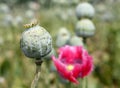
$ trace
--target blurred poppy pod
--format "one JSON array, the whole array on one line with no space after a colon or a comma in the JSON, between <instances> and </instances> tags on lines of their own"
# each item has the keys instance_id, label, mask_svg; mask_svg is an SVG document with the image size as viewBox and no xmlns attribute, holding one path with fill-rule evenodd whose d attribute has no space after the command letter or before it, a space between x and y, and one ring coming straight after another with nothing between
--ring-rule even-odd
<instances>
[{"instance_id":1,"label":"blurred poppy pod","mask_svg":"<svg viewBox=\"0 0 120 88\"><path fill-rule=\"evenodd\" d=\"M78 19L85 18L93 18L94 14L95 14L95 10L93 6L90 4L86 2L82 3L80 3L76 8L76 15Z\"/></svg>"},{"instance_id":2,"label":"blurred poppy pod","mask_svg":"<svg viewBox=\"0 0 120 88\"><path fill-rule=\"evenodd\" d=\"M83 46L84 46L83 41L83 39L77 36L73 36L73 38L72 36L69 42L70 45L75 46L80 46L78 45Z\"/></svg>"},{"instance_id":3,"label":"blurred poppy pod","mask_svg":"<svg viewBox=\"0 0 120 88\"><path fill-rule=\"evenodd\" d=\"M58 32L56 42L57 47L60 47L66 45L70 39L70 33L67 29L63 27L64 28L60 28L60 30Z\"/></svg>"},{"instance_id":4,"label":"blurred poppy pod","mask_svg":"<svg viewBox=\"0 0 120 88\"><path fill-rule=\"evenodd\" d=\"M95 31L95 27L92 21L88 19L83 19L79 21L78 21L75 28L76 35L82 37L90 37L94 35Z\"/></svg>"},{"instance_id":5,"label":"blurred poppy pod","mask_svg":"<svg viewBox=\"0 0 120 88\"><path fill-rule=\"evenodd\" d=\"M50 53L50 52L52 49L52 39L50 35L44 28L40 26L36 23L31 23L33 24L28 24L24 26L28 29L22 33L22 36L20 42L20 46L23 52L27 57L34 58L40 58L45 56Z\"/></svg>"},{"instance_id":6,"label":"blurred poppy pod","mask_svg":"<svg viewBox=\"0 0 120 88\"><path fill-rule=\"evenodd\" d=\"M54 48L52 48L51 52L47 55L44 57L42 57L46 59L45 60L51 59L52 54L53 55L56 56L56 53Z\"/></svg>"}]
</instances>

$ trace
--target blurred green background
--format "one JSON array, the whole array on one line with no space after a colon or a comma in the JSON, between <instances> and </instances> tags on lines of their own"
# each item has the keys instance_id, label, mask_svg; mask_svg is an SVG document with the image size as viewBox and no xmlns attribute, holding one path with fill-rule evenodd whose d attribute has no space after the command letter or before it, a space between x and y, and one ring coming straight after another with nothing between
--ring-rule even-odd
<instances>
[{"instance_id":1,"label":"blurred green background","mask_svg":"<svg viewBox=\"0 0 120 88\"><path fill-rule=\"evenodd\" d=\"M35 65L33 60L31 58L31 60L24 56L25 55L21 52L20 45L20 40L21 34L25 29L23 25L32 21L36 19L39 21L40 25L44 27L45 29L49 31L53 38L53 45L56 46L55 43L55 39L57 31L62 27L66 27L71 33L73 35L74 35L74 31L75 25L78 21L75 14L75 9L78 4L84 1L84 0L0 0L0 88L30 88L30 86L31 82L34 77L35 69ZM92 20L96 27L96 30L95 35L87 40L87 46L89 53L93 56L94 60L94 63L95 67L93 73L88 77L89 81L89 88L120 88L120 33L120 0L85 0L89 2L95 7L96 13L95 17ZM55 70L55 69L51 60L47 60L49 61L44 62L42 66L41 79L40 77L39 84L39 88L69 88L69 83L66 81L60 78ZM76 88L75 84L72 88Z\"/></svg>"}]
</instances>

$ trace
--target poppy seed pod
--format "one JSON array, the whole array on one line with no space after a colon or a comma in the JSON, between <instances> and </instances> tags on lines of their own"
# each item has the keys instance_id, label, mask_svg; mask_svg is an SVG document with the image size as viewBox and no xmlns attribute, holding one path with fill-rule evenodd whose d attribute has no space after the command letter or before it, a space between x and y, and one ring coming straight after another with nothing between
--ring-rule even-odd
<instances>
[{"instance_id":1,"label":"poppy seed pod","mask_svg":"<svg viewBox=\"0 0 120 88\"><path fill-rule=\"evenodd\" d=\"M22 36L20 42L20 46L23 52L27 57L34 58L40 58L45 56L50 53L50 52L52 49L52 39L49 33L42 27L37 24L32 24L32 27L31 24L27 24L26 26L25 24L25 27L29 27L27 30L22 33Z\"/></svg>"},{"instance_id":2,"label":"poppy seed pod","mask_svg":"<svg viewBox=\"0 0 120 88\"><path fill-rule=\"evenodd\" d=\"M57 35L56 43L57 47L60 47L66 45L70 39L70 33L67 29L63 27L64 28L60 28Z\"/></svg>"},{"instance_id":3,"label":"poppy seed pod","mask_svg":"<svg viewBox=\"0 0 120 88\"><path fill-rule=\"evenodd\" d=\"M49 54L42 58L45 58L45 60L50 60L52 58L50 57L54 55L55 57L56 55L56 53L54 47Z\"/></svg>"},{"instance_id":4,"label":"poppy seed pod","mask_svg":"<svg viewBox=\"0 0 120 88\"><path fill-rule=\"evenodd\" d=\"M79 21L78 21L75 28L76 35L82 37L88 37L93 36L95 31L95 27L92 21L88 19L83 19Z\"/></svg>"},{"instance_id":5,"label":"poppy seed pod","mask_svg":"<svg viewBox=\"0 0 120 88\"><path fill-rule=\"evenodd\" d=\"M85 17L88 18L93 18L94 14L95 14L95 10L93 6L91 4L84 2L86 3L80 3L76 8L76 15L78 19L85 18Z\"/></svg>"},{"instance_id":6,"label":"poppy seed pod","mask_svg":"<svg viewBox=\"0 0 120 88\"><path fill-rule=\"evenodd\" d=\"M72 38L71 36L70 42L69 40L70 45L75 46L84 46L83 41L83 39L77 36L73 36Z\"/></svg>"}]
</instances>

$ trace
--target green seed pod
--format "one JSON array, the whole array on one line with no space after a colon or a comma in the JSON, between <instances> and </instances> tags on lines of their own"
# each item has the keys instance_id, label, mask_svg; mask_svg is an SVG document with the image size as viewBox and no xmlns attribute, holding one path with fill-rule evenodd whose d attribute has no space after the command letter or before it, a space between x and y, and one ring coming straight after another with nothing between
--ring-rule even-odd
<instances>
[{"instance_id":1,"label":"green seed pod","mask_svg":"<svg viewBox=\"0 0 120 88\"><path fill-rule=\"evenodd\" d=\"M45 58L45 60L51 59L52 55L56 56L55 49L53 48L49 54L42 58Z\"/></svg>"},{"instance_id":2,"label":"green seed pod","mask_svg":"<svg viewBox=\"0 0 120 88\"><path fill-rule=\"evenodd\" d=\"M83 41L83 39L82 38L77 36L73 36L70 40L69 43L70 45L75 46L80 46L78 45L83 46L84 46Z\"/></svg>"},{"instance_id":3,"label":"green seed pod","mask_svg":"<svg viewBox=\"0 0 120 88\"><path fill-rule=\"evenodd\" d=\"M95 27L92 21L88 19L83 19L79 21L78 21L75 28L76 35L80 37L88 37L93 36L95 31Z\"/></svg>"},{"instance_id":4,"label":"green seed pod","mask_svg":"<svg viewBox=\"0 0 120 88\"><path fill-rule=\"evenodd\" d=\"M20 46L23 52L27 57L34 58L40 58L45 56L51 52L52 48L52 39L49 33L42 27L37 24L33 23L34 24L28 24L24 26L28 28L28 29L22 33L22 36L20 42Z\"/></svg>"},{"instance_id":5,"label":"green seed pod","mask_svg":"<svg viewBox=\"0 0 120 88\"><path fill-rule=\"evenodd\" d=\"M56 43L57 47L61 47L67 44L70 38L70 32L65 28L60 28L57 35Z\"/></svg>"},{"instance_id":6,"label":"green seed pod","mask_svg":"<svg viewBox=\"0 0 120 88\"><path fill-rule=\"evenodd\" d=\"M84 2L85 3L80 3L76 8L76 15L78 19L85 18L85 17L88 18L93 18L94 14L95 14L95 10L93 6L91 4Z\"/></svg>"}]
</instances>

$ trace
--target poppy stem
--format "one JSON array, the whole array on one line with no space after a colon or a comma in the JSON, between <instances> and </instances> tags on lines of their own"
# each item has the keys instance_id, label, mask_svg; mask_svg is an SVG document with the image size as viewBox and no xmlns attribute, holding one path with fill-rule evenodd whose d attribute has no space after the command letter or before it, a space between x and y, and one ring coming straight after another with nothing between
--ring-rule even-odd
<instances>
[{"instance_id":1,"label":"poppy stem","mask_svg":"<svg viewBox=\"0 0 120 88\"><path fill-rule=\"evenodd\" d=\"M83 88L83 79L80 79L79 83L80 81L80 83L78 87L79 88Z\"/></svg>"},{"instance_id":2,"label":"poppy stem","mask_svg":"<svg viewBox=\"0 0 120 88\"><path fill-rule=\"evenodd\" d=\"M88 88L88 78L86 76L85 81L85 88Z\"/></svg>"},{"instance_id":3,"label":"poppy stem","mask_svg":"<svg viewBox=\"0 0 120 88\"><path fill-rule=\"evenodd\" d=\"M83 37L83 42L86 46L87 41L87 37Z\"/></svg>"},{"instance_id":4,"label":"poppy stem","mask_svg":"<svg viewBox=\"0 0 120 88\"><path fill-rule=\"evenodd\" d=\"M35 76L31 84L31 88L37 88L38 82L40 77L41 69L42 60L38 60L40 61L36 60L35 64L36 62L36 71Z\"/></svg>"}]
</instances>

